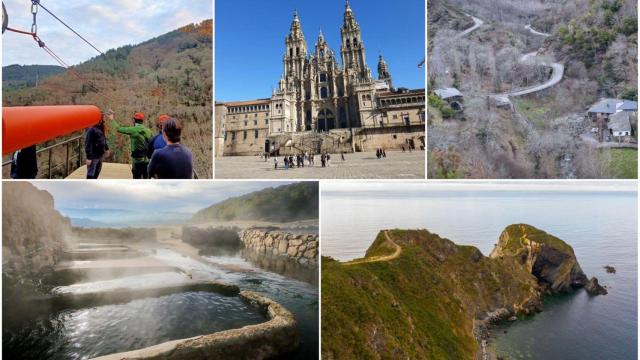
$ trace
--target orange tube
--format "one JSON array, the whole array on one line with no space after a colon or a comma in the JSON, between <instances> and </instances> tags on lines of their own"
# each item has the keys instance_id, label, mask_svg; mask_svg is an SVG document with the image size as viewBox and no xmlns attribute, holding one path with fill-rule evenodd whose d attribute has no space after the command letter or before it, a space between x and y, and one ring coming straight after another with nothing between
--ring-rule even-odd
<instances>
[{"instance_id":1,"label":"orange tube","mask_svg":"<svg viewBox=\"0 0 640 360\"><path fill-rule=\"evenodd\" d=\"M4 155L20 149L80 130L90 127L98 123L101 117L101 112L98 107L89 105L64 105L60 106L43 106L9 107L2 107L2 151Z\"/></svg>"}]
</instances>

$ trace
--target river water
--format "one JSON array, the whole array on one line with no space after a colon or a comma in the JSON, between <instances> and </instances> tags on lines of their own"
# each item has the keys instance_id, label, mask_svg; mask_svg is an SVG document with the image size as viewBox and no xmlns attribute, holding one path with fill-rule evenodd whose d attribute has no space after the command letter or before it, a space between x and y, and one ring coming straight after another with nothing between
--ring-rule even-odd
<instances>
[{"instance_id":1,"label":"river water","mask_svg":"<svg viewBox=\"0 0 640 360\"><path fill-rule=\"evenodd\" d=\"M244 302L237 296L228 296L204 292L187 292L165 296L136 300L121 304L48 312L23 320L21 315L12 316L10 326L7 316L8 308L4 308L3 345L3 357L15 359L19 358L84 359L96 356L137 349L172 340L190 337L267 321L264 315ZM205 255L200 261L163 247L143 252L149 256L181 271L122 276L110 279L89 280L74 284L55 287L51 292L59 294L80 294L89 292L176 285L195 279L202 281L214 280L237 285L243 290L250 290L275 300L293 313L298 323L301 345L294 353L286 355L283 359L306 359L316 357L319 349L318 328L318 308L317 267L302 267L282 264L283 259L270 260L262 256L249 256L240 250L221 257ZM309 273L300 277L310 281L304 281L288 276L292 268L297 274L305 271Z\"/></svg>"},{"instance_id":2,"label":"river water","mask_svg":"<svg viewBox=\"0 0 640 360\"><path fill-rule=\"evenodd\" d=\"M590 297L583 291L547 299L544 312L520 321L505 324L494 332L497 352L516 359L637 359L637 194L633 192L483 191L414 191L385 193L364 191L352 193L322 191L322 255L344 260L362 257L380 229L392 228L423 228L461 244L477 246L485 255L489 254L503 229L511 223L528 223L557 236L572 245L584 272L589 276L596 276L609 292L606 296ZM610 264L617 269L617 274L607 274L602 267Z\"/></svg>"}]
</instances>

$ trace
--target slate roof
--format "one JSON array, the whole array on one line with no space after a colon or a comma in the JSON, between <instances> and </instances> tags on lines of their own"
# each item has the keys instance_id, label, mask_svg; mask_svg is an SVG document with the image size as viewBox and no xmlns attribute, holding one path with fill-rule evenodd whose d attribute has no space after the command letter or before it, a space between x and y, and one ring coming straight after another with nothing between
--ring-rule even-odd
<instances>
[{"instance_id":1,"label":"slate roof","mask_svg":"<svg viewBox=\"0 0 640 360\"><path fill-rule=\"evenodd\" d=\"M623 132L625 131L631 133L631 126L629 116L629 112L622 111L617 113L610 116L609 119L608 128L613 131L618 131Z\"/></svg>"},{"instance_id":2,"label":"slate roof","mask_svg":"<svg viewBox=\"0 0 640 360\"><path fill-rule=\"evenodd\" d=\"M637 111L637 102L633 101L619 99L603 98L589 108L588 113L600 113L613 114L620 111Z\"/></svg>"},{"instance_id":3,"label":"slate roof","mask_svg":"<svg viewBox=\"0 0 640 360\"><path fill-rule=\"evenodd\" d=\"M442 89L437 89L435 90L435 94L442 99L446 99L452 97L463 96L461 92L458 89L454 88L444 88Z\"/></svg>"}]
</instances>

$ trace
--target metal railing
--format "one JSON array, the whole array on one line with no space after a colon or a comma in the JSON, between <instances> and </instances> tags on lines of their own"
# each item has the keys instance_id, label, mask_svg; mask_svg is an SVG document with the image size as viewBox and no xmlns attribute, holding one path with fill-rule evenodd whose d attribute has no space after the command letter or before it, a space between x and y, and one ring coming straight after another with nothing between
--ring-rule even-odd
<instances>
[{"instance_id":1,"label":"metal railing","mask_svg":"<svg viewBox=\"0 0 640 360\"><path fill-rule=\"evenodd\" d=\"M47 178L52 179L54 174L54 170L62 167L64 169L62 177L65 178L82 165L83 155L83 150L82 146L84 135L79 135L63 141L40 149L36 151L37 158L40 159L40 155L47 152L47 165L45 173L47 173ZM61 147L64 146L66 151L65 162L54 164L53 154L55 150ZM9 160L2 163L2 167L10 166L13 161ZM44 173L39 170L38 173L40 174Z\"/></svg>"}]
</instances>

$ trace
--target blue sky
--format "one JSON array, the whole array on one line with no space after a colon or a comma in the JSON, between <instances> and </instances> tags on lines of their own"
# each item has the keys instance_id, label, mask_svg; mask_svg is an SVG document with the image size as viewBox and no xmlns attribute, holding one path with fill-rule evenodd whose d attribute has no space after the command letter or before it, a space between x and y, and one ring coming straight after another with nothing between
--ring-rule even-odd
<instances>
[{"instance_id":1,"label":"blue sky","mask_svg":"<svg viewBox=\"0 0 640 360\"><path fill-rule=\"evenodd\" d=\"M152 38L166 33L188 24L212 18L212 0L156 0L152 1L132 0L66 0L64 1L42 1L42 4L81 34L103 52L120 46L137 44ZM38 13L38 34L46 44L69 64L77 64L98 55L96 51L83 42L61 24L41 9ZM3 66L14 64L57 64L52 58L39 48L31 37L8 32L2 35ZM29 0L3 0L9 15L9 27L30 31L32 21Z\"/></svg>"},{"instance_id":2,"label":"blue sky","mask_svg":"<svg viewBox=\"0 0 640 360\"><path fill-rule=\"evenodd\" d=\"M313 48L321 27L328 43L340 61L340 28L342 24L345 5L345 0L322 0L312 1L290 0L258 1L246 0L216 0L215 44L216 50L216 101L243 100L270 97L272 88L276 87L283 70L284 40L289 31L294 9L298 10L303 32L309 48ZM424 70L416 67L425 55L424 17L425 13L425 0L390 1L386 0L351 0L351 6L361 29L367 54L367 61L376 77L379 50L383 54L389 65L395 87L424 88Z\"/></svg>"},{"instance_id":3,"label":"blue sky","mask_svg":"<svg viewBox=\"0 0 640 360\"><path fill-rule=\"evenodd\" d=\"M211 182L190 181L186 182L172 181L132 182L102 180L98 182L79 182L75 181L53 182L36 181L32 183L40 189L48 191L55 199L55 208L67 217L88 219L109 225L116 226L163 224L174 224L190 219L195 212L231 197L238 196L270 187L280 186L292 182L253 181L237 181L229 182L225 181Z\"/></svg>"}]
</instances>

